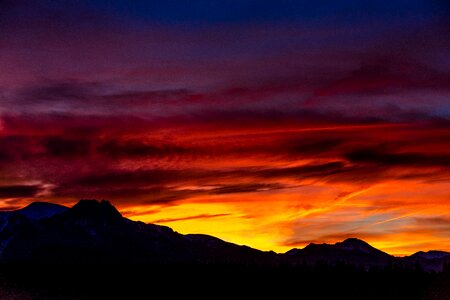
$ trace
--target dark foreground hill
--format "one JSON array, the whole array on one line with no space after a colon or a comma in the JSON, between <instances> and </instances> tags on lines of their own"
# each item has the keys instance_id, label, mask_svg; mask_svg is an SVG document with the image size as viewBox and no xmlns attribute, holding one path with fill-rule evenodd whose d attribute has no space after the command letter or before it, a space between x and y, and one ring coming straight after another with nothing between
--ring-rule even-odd
<instances>
[{"instance_id":1,"label":"dark foreground hill","mask_svg":"<svg viewBox=\"0 0 450 300\"><path fill-rule=\"evenodd\" d=\"M192 296L213 298L217 295L233 297L241 296L283 298L294 293L298 299L403 299L446 299L449 292L449 270L445 267L450 259L448 253L439 251L421 252L405 258L397 258L381 251L358 239L350 239L334 244L311 244L303 249L293 249L284 254L261 251L244 246L240 246L206 235L182 235L167 227L131 221L125 218L107 201L83 200L70 209L52 204L38 203L18 211L0 213L0 298L11 299L41 298L46 299L150 299L160 292L167 297L176 296Z\"/></svg>"}]
</instances>

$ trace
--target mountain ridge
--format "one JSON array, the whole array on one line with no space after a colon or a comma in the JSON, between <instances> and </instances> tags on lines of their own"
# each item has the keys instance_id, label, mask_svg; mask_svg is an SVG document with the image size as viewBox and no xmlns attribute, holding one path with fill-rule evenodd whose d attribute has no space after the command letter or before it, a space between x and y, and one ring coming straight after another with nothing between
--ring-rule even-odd
<instances>
[{"instance_id":1,"label":"mountain ridge","mask_svg":"<svg viewBox=\"0 0 450 300\"><path fill-rule=\"evenodd\" d=\"M221 264L240 265L244 264L265 265L292 265L325 263L332 265L339 263L366 267L386 267L393 264L399 264L410 267L420 265L425 271L441 271L446 263L450 262L450 253L442 251L418 252L410 256L398 258L373 247L365 241L355 238L350 238L334 244L316 244L312 243L301 249L294 248L283 254L270 251L263 251L243 245L237 245L212 236L201 234L180 234L169 227L135 221L124 218L110 202L105 200L82 199L71 208L43 202L33 203L22 209L0 214L0 262L6 263L27 262L50 263L133 263L166 264ZM2 221L1 215L6 221Z\"/></svg>"}]
</instances>

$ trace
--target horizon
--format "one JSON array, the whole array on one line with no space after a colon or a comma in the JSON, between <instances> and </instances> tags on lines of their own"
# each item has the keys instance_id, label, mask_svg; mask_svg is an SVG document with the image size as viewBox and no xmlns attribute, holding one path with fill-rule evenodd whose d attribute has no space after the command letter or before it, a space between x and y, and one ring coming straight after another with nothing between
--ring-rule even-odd
<instances>
[{"instance_id":1,"label":"horizon","mask_svg":"<svg viewBox=\"0 0 450 300\"><path fill-rule=\"evenodd\" d=\"M349 237L342 240L331 243L312 242L308 244L303 247L297 247L291 248L285 252L278 252L271 249L260 249L251 247L251 248L262 251L269 252L274 252L278 254L284 254L290 250L299 249L303 249L309 245L314 244L320 244L333 245L337 243L341 243L350 240L357 240L367 244L372 247L395 257L406 257L421 252L429 252L431 251L446 252L439 249L423 249L413 253L405 254L395 254L389 253L375 247L369 242L360 238L356 237ZM52 204L59 205L65 207L69 209L82 201L95 201L99 203L105 201L109 203L121 214L123 218L128 218L123 215L121 211L116 208L109 200L105 199L79 199L79 201L70 206L44 201L37 201L29 203L23 207L12 210L0 210L0 214L3 212L13 212L27 207L32 205L36 203L43 204ZM177 232L184 235L195 234L200 234L196 232ZM155 223L145 223L150 224L171 227L166 225ZM237 245L250 247L249 245L241 244L235 244ZM133 221L142 222L142 221L137 219L133 219ZM232 241L223 240L223 241L233 243Z\"/></svg>"},{"instance_id":2,"label":"horizon","mask_svg":"<svg viewBox=\"0 0 450 300\"><path fill-rule=\"evenodd\" d=\"M445 0L383 0L366 3L356 0L331 1L254 0L232 1L206 0L191 1L59 0L0 0L0 152L0 210L14 209L37 200L69 205L82 198L109 199L126 218L169 226L178 232L208 234L230 242L259 249L280 252L314 243L334 243L350 237L357 237L390 254L403 255L430 249L450 252L450 7Z\"/></svg>"}]
</instances>

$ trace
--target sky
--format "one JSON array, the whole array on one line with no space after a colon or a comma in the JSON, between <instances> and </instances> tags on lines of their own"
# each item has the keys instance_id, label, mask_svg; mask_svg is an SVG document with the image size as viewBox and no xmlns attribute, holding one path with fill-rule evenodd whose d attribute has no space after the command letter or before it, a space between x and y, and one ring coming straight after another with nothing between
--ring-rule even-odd
<instances>
[{"instance_id":1,"label":"sky","mask_svg":"<svg viewBox=\"0 0 450 300\"><path fill-rule=\"evenodd\" d=\"M402 255L430 249L450 250L450 7L444 0L312 1L203 0L197 1L98 1L2 0L0 6L0 210L16 209L36 200L71 205L82 199L109 199L127 218L169 226L181 233L202 233L260 249L282 252L311 243L334 243L349 237L357 237L388 253Z\"/></svg>"}]
</instances>

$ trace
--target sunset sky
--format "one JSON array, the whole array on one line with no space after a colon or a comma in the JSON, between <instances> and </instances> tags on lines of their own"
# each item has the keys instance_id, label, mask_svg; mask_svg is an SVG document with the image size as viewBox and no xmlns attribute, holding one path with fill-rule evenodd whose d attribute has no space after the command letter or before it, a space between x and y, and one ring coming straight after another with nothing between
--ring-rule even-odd
<instances>
[{"instance_id":1,"label":"sunset sky","mask_svg":"<svg viewBox=\"0 0 450 300\"><path fill-rule=\"evenodd\" d=\"M99 0L59 1L7 0L0 3L0 210L16 209L36 200L71 205L83 198L109 199L127 218L168 226L181 233L203 233L260 249L282 252L311 243L333 243L349 237L357 237L386 252L398 255L433 249L450 251L450 5L444 0L388 0L368 1L350 0L290 1L240 0L157 1Z\"/></svg>"}]
</instances>

